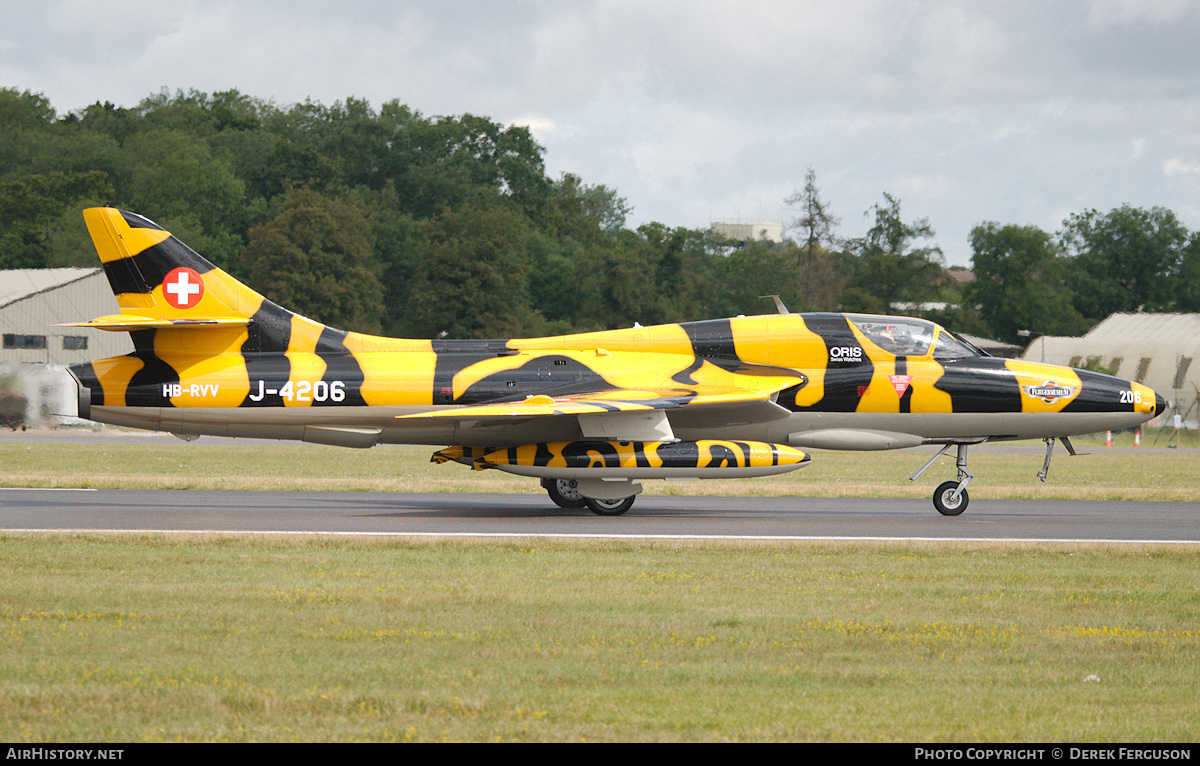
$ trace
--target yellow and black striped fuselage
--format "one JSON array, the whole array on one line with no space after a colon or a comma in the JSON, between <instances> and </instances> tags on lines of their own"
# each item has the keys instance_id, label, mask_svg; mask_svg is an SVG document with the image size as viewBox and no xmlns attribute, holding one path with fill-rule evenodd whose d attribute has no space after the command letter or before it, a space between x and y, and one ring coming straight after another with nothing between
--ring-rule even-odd
<instances>
[{"instance_id":1,"label":"yellow and black striped fuselage","mask_svg":"<svg viewBox=\"0 0 1200 766\"><path fill-rule=\"evenodd\" d=\"M141 330L136 353L72 368L88 393L87 417L111 423L180 433L338 441L340 427L345 441L353 443L360 428L365 442L447 444L502 447L581 438L575 415L548 415L523 423L465 423L403 418L436 409L527 399L532 396L568 397L580 391L653 389L684 392L735 386L749 376L796 375L802 381L778 392L774 400L789 414L763 423L719 419L719 437L822 446L820 432L861 431L910 436L899 443L850 436L844 447L865 449L912 445L920 440L986 436L995 439L1065 436L1136 425L1157 409L1153 390L1108 376L1058 366L979 356L944 359L888 353L858 332L853 317L833 314L764 316L629 329L554 338L500 341L423 341L387 339L337 331L291 313L287 318L287 350L255 350L255 328ZM696 440L716 435L702 408L678 407L667 411L677 437ZM597 413L624 405L596 403Z\"/></svg>"},{"instance_id":2,"label":"yellow and black striped fuselage","mask_svg":"<svg viewBox=\"0 0 1200 766\"><path fill-rule=\"evenodd\" d=\"M1065 436L1137 425L1163 410L1162 399L1143 385L1071 368L984 356L933 323L899 317L832 314L768 315L614 330L557 337L507 340L414 340L382 338L331 328L275 305L214 266L163 229L136 214L97 208L84 213L122 314L94 320L87 325L132 334L135 353L71 367L80 384L80 415L108 423L196 435L202 434L293 439L355 447L384 443L416 443L499 449L597 438L641 442L718 439L820 448L879 449L914 446L923 442Z\"/></svg>"}]
</instances>

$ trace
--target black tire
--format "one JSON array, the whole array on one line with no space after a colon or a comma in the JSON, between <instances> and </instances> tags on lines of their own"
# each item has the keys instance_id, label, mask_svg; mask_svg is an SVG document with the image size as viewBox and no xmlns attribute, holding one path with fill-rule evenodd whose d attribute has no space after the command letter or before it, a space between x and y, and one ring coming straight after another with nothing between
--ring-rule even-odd
<instances>
[{"instance_id":1,"label":"black tire","mask_svg":"<svg viewBox=\"0 0 1200 766\"><path fill-rule=\"evenodd\" d=\"M542 483L550 498L555 504L564 509L580 509L587 505L586 499L578 493L576 481L567 479L545 479Z\"/></svg>"},{"instance_id":2,"label":"black tire","mask_svg":"<svg viewBox=\"0 0 1200 766\"><path fill-rule=\"evenodd\" d=\"M945 516L956 516L961 514L967 507L969 503L969 495L965 489L960 492L956 502L948 502L949 498L958 486L958 481L947 481L938 486L933 495L933 503L938 512Z\"/></svg>"},{"instance_id":3,"label":"black tire","mask_svg":"<svg viewBox=\"0 0 1200 766\"><path fill-rule=\"evenodd\" d=\"M586 505L594 514L605 516L618 516L623 514L631 508L637 495L633 495L622 499L604 499L586 498Z\"/></svg>"}]
</instances>

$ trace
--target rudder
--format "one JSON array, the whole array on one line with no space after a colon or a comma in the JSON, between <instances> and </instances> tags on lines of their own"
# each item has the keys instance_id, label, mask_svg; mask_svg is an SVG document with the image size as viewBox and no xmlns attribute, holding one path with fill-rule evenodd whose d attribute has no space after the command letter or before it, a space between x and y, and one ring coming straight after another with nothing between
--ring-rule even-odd
<instances>
[{"instance_id":1,"label":"rudder","mask_svg":"<svg viewBox=\"0 0 1200 766\"><path fill-rule=\"evenodd\" d=\"M111 208L91 208L84 211L84 219L122 314L148 318L178 319L250 316L257 307L241 305L247 298L252 303L261 302L262 297L241 285L161 227L140 215Z\"/></svg>"},{"instance_id":2,"label":"rudder","mask_svg":"<svg viewBox=\"0 0 1200 766\"><path fill-rule=\"evenodd\" d=\"M121 311L121 315L102 317L79 325L114 331L130 331L137 347L147 346L153 339L141 330L161 330L250 327L249 351L283 351L287 349L293 313L274 304L215 266L160 226L137 214L112 208L91 208L84 211L85 222Z\"/></svg>"}]
</instances>

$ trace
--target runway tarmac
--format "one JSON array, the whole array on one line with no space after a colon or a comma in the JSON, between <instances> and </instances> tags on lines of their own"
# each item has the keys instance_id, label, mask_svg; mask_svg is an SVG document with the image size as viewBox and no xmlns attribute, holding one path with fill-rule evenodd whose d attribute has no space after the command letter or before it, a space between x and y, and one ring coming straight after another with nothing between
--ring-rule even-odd
<instances>
[{"instance_id":1,"label":"runway tarmac","mask_svg":"<svg viewBox=\"0 0 1200 766\"><path fill-rule=\"evenodd\" d=\"M972 499L969 509L960 517L941 517L928 499L639 496L632 510L622 517L599 517L586 510L561 511L540 490L524 494L417 494L349 492L257 492L178 490L58 490L0 489L0 530L105 530L270 532L398 535L658 537L1110 541L1200 544L1200 503ZM0 431L0 440L119 443L176 443L168 434L116 430L62 429L21 432ZM1040 446L998 444L978 446L978 450L1041 453ZM253 443L258 440L205 439L210 443Z\"/></svg>"},{"instance_id":2,"label":"runway tarmac","mask_svg":"<svg viewBox=\"0 0 1200 766\"><path fill-rule=\"evenodd\" d=\"M201 531L483 536L708 537L712 538L1105 541L1200 544L1200 503L1063 501L1059 500L973 500L969 509L960 517L940 517L927 499L796 498L640 496L630 513L620 517L599 517L586 510L561 511L542 494L418 494L347 492L253 492L181 490L56 490L0 489L0 530Z\"/></svg>"}]
</instances>

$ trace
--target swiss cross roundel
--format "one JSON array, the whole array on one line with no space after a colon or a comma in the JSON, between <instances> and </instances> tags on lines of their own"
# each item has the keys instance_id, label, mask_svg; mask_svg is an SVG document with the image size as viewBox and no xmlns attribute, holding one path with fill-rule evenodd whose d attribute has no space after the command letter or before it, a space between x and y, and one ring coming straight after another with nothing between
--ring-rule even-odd
<instances>
[{"instance_id":1,"label":"swiss cross roundel","mask_svg":"<svg viewBox=\"0 0 1200 766\"><path fill-rule=\"evenodd\" d=\"M168 304L177 309L188 309L198 305L204 293L204 283L199 274L191 268L183 267L178 267L169 272L163 281L162 289L164 297Z\"/></svg>"}]
</instances>

